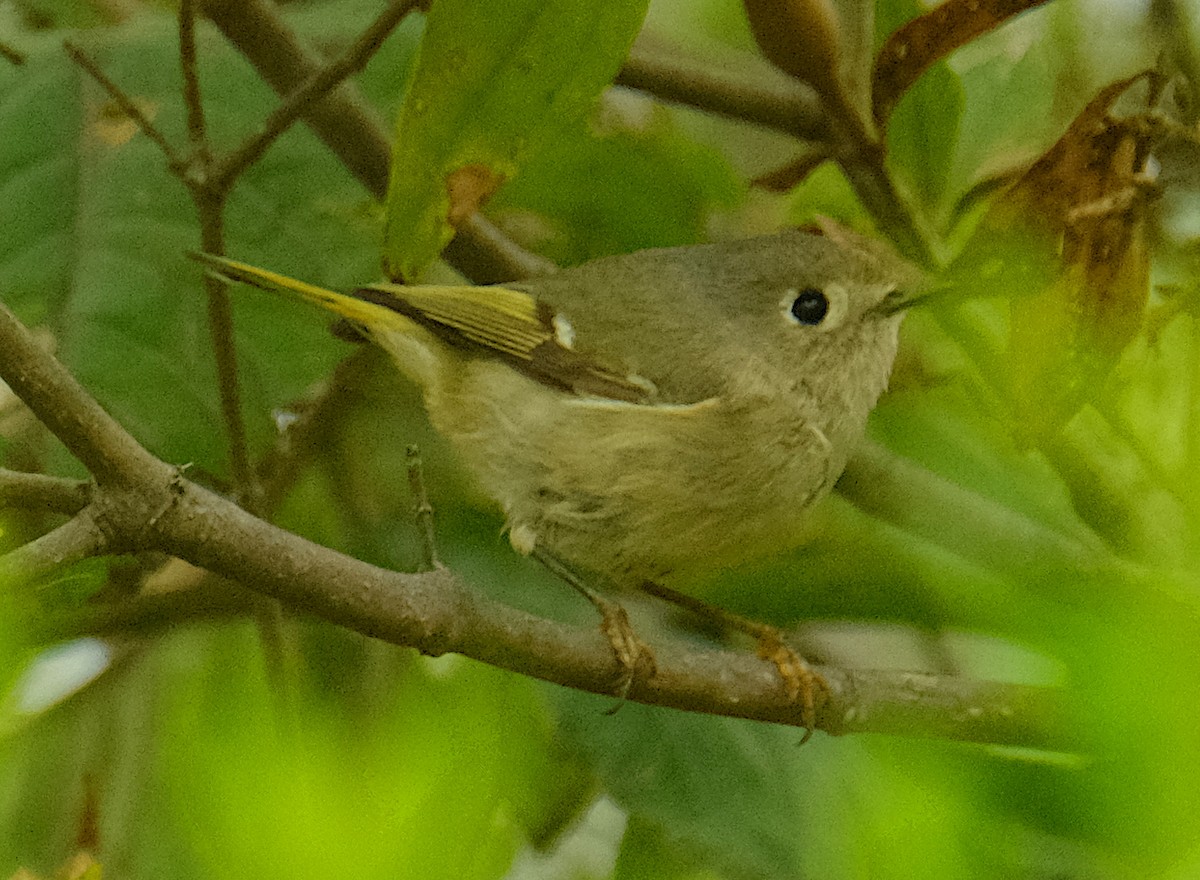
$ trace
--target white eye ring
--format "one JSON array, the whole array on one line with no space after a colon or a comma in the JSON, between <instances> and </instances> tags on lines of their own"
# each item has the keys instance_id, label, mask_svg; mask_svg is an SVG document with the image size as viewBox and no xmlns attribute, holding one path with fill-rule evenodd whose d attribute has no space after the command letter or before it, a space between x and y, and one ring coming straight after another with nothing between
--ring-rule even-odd
<instances>
[{"instance_id":1,"label":"white eye ring","mask_svg":"<svg viewBox=\"0 0 1200 880\"><path fill-rule=\"evenodd\" d=\"M848 293L845 287L834 282L821 287L814 286L803 288L787 288L780 303L780 309L785 319L789 324L817 332L826 332L840 326L846 318ZM799 318L793 308L797 299L810 290L823 293L827 306L826 310L816 323L810 323Z\"/></svg>"}]
</instances>

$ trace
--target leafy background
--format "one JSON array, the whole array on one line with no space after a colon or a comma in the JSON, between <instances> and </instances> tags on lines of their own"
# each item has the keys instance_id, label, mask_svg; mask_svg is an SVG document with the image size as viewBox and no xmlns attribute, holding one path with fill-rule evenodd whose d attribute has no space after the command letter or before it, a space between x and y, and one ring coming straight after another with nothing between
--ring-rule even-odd
<instances>
[{"instance_id":1,"label":"leafy background","mask_svg":"<svg viewBox=\"0 0 1200 880\"><path fill-rule=\"evenodd\" d=\"M122 562L75 568L34 594L5 595L0 610L0 683L8 694L0 725L0 877L22 866L47 874L85 842L111 877L734 878L783 877L1189 877L1198 872L1197 579L1200 443L1193 266L1185 245L1197 232L1185 198L1167 196L1155 223L1167 233L1154 277L1176 287L1151 301L1147 326L1067 425L1030 448L985 365L1003 367L1009 300L1036 311L1038 298L1001 287L971 302L942 301L909 318L893 388L872 419L872 439L958 486L975 522L996 523L994 544L980 546L921 502L921 480L912 482L919 523L876 517L837 495L823 505L800 552L708 586L713 602L783 624L821 620L826 649L859 665L951 669L1009 681L1071 685L1082 749L1064 756L868 735L798 744L797 731L642 707L564 691L452 657L433 661L298 617L291 624L299 653L290 724L272 694L251 623L217 620L47 648L37 621L119 580ZM0 291L112 413L157 455L220 479L228 468L197 271L183 255L198 242L191 204L155 148L61 52L72 34L178 144L185 140L173 15L152 3L114 24L114 5L31 0L0 6L0 39L28 53L25 66L0 65ZM488 215L517 240L563 265L641 247L768 230L821 213L870 224L838 169L827 164L787 194L765 194L745 182L791 159L796 144L781 135L615 90L519 160L520 173L487 204ZM932 68L899 105L889 126L890 168L952 251L963 243L980 211L955 210L975 183L1044 153L1098 88L1154 62L1158 49L1141 7L1059 0L999 28ZM480 589L539 613L586 622L591 611L505 547L497 515L471 489L423 419L417 400L378 357L366 355L315 460L295 484L276 520L302 534L382 565L412 569L418 554L402 457L407 442L422 444L444 560ZM334 288L379 276L383 214L309 132L294 127L240 180L226 215L230 254ZM350 351L317 316L250 293L234 301L252 451L265 454L290 406ZM213 29L201 27L200 53L207 112L218 144L231 145L258 125L277 99ZM754 49L738 3L655 0L645 30L720 65ZM357 80L384 119L398 118L424 21L410 16ZM288 21L326 52L344 47L379 9L365 0L289 5ZM80 475L79 466L3 401L4 446L10 465ZM1023 549L1028 534L1057 536L1089 549L1090 562ZM921 10L909 0L879 0L879 39ZM17 543L45 523L5 511L4 539ZM637 605L639 627L683 626ZM1175 167L1185 197L1188 162Z\"/></svg>"}]
</instances>

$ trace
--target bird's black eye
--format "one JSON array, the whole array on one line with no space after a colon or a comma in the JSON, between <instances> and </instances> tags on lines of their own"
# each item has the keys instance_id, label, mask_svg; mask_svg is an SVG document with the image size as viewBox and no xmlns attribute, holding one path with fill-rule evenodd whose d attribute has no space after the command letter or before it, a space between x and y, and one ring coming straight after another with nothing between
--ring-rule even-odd
<instances>
[{"instance_id":1,"label":"bird's black eye","mask_svg":"<svg viewBox=\"0 0 1200 880\"><path fill-rule=\"evenodd\" d=\"M790 309L791 316L800 324L811 326L819 325L825 317L829 309L829 301L823 292L819 289L811 287L800 291L792 302Z\"/></svg>"}]
</instances>

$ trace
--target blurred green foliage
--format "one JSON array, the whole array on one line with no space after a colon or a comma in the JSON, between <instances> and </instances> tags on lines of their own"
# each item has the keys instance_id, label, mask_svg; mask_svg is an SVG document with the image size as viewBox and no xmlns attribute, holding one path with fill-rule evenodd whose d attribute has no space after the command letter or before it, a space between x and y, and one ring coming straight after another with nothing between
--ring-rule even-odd
<instances>
[{"instance_id":1,"label":"blurred green foliage","mask_svg":"<svg viewBox=\"0 0 1200 880\"><path fill-rule=\"evenodd\" d=\"M657 710L559 690L453 657L432 661L303 619L289 621L298 659L281 708L250 624L214 621L114 639L112 667L94 683L45 711L22 711L12 687L39 647L39 620L78 605L101 586L96 568L68 574L69 588L0 595L0 875L23 865L47 875L75 849L86 803L97 812L99 857L109 877L700 878L1188 877L1200 872L1198 719L1200 424L1194 258L1164 239L1175 295L1151 300L1155 336L1137 339L1063 432L1034 450L1020 445L1005 398L1007 310L1016 291L990 287L967 302L945 297L908 319L892 390L872 418L872 439L960 488L976 521L998 524L990 545L962 541L961 523L931 515L928 529L878 518L834 496L819 510L803 550L711 585L710 600L784 625L812 619L892 623L907 648L866 640L852 658L857 665L955 667L985 678L1070 685L1085 749L1068 757L870 736L816 739L800 749L796 730ZM219 479L228 469L198 274L182 255L199 241L191 205L156 150L60 52L67 27L177 144L185 143L174 22L168 13L142 9L121 23L116 4L28 0L0 9L0 38L29 55L22 68L0 63L0 296L44 332L77 376L153 453ZM535 156L514 161L488 212L514 238L559 262L832 215L865 227L870 217L836 167L824 166L788 195L752 193L738 174L769 172L780 157L738 124L621 93L584 120L585 95ZM959 201L976 185L1042 154L1099 87L1148 63L1158 51L1141 26L1094 40L1079 22L1097 14L1095 3L1058 1L997 29L933 68L897 108L888 132L890 170L951 251L967 239L980 214ZM322 436L322 448L277 512L281 525L375 563L410 569L418 557L403 459L406 443L422 444L445 561L481 590L540 614L588 622L590 610L505 546L499 517L474 493L424 419L417 398L378 356L366 355ZM381 214L313 136L298 125L269 150L234 190L226 220L229 254L321 284L344 287L379 276ZM246 415L255 456L265 453L300 396L351 351L317 316L248 291L235 300ZM254 130L277 100L217 33L200 27L201 74L213 139L224 148ZM662 2L647 17L655 35L720 61L750 45L734 1ZM411 16L358 78L363 91L388 119L400 115L424 20ZM372 0L289 4L289 21L327 52L344 47L379 8ZM489 155L509 155L524 118L496 110L495 124L464 128L449 99L427 107L442 131L469 132ZM6 445L10 461L64 475L79 467L26 425ZM1097 548L1092 565L1020 549L1023 534L1053 535ZM575 48L579 69L609 66L625 31ZM878 0L879 37L920 11L912 0ZM12 545L53 522L10 512L2 539ZM654 629L653 610L632 604L641 628Z\"/></svg>"}]
</instances>

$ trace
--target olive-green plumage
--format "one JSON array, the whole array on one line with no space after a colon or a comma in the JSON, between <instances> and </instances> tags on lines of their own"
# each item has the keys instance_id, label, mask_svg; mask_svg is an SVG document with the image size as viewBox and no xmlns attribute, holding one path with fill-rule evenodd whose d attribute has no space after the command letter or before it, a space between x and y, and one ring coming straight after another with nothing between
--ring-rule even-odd
<instances>
[{"instance_id":1,"label":"olive-green plumage","mask_svg":"<svg viewBox=\"0 0 1200 880\"><path fill-rule=\"evenodd\" d=\"M499 287L411 287L378 283L345 296L220 258L198 257L225 277L305 298L356 323L422 388L433 425L453 443L482 486L505 510L514 546L525 552L540 546L564 561L634 587L647 579L674 583L796 544L805 512L835 482L889 378L903 306L897 289L912 277L911 270L867 241L835 226L822 235L794 230L740 241L648 251L597 260L547 277Z\"/></svg>"}]
</instances>

